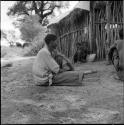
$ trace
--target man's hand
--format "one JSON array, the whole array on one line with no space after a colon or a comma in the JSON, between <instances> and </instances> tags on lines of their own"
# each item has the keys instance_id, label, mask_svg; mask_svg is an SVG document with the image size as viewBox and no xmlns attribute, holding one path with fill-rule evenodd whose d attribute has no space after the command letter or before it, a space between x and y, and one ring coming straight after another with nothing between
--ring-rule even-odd
<instances>
[{"instance_id":1,"label":"man's hand","mask_svg":"<svg viewBox=\"0 0 124 125\"><path fill-rule=\"evenodd\" d=\"M70 69L70 71L74 71L74 68L71 62L68 58L63 55L60 56L66 61L66 63Z\"/></svg>"},{"instance_id":2,"label":"man's hand","mask_svg":"<svg viewBox=\"0 0 124 125\"><path fill-rule=\"evenodd\" d=\"M60 69L59 72L60 73L67 71L66 69Z\"/></svg>"},{"instance_id":3,"label":"man's hand","mask_svg":"<svg viewBox=\"0 0 124 125\"><path fill-rule=\"evenodd\" d=\"M61 53L56 50L54 51L55 55L55 59L56 58L55 60L60 64L63 63L60 61L65 60L67 65L68 66L70 71L74 71L74 68L71 62L65 55ZM61 72L65 71L64 68ZM61 68L62 68L62 67L61 66Z\"/></svg>"}]
</instances>

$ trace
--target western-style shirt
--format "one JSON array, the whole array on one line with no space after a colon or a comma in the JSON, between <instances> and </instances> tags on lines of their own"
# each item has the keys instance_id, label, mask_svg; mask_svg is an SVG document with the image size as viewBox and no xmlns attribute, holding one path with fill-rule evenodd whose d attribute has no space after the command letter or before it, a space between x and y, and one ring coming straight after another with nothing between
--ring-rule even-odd
<instances>
[{"instance_id":1,"label":"western-style shirt","mask_svg":"<svg viewBox=\"0 0 124 125\"><path fill-rule=\"evenodd\" d=\"M55 73L55 74L59 72L59 66L52 56L48 49L49 48L45 45L38 53L34 62L33 67L33 74L35 82L35 83L42 84L47 83L45 82L50 82L51 79L52 81L53 73Z\"/></svg>"}]
</instances>

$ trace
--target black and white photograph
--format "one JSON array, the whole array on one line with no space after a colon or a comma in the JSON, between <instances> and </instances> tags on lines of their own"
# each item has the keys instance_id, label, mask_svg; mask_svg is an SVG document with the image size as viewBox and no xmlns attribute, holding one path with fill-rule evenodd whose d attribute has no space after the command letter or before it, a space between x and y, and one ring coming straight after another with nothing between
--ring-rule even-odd
<instances>
[{"instance_id":1,"label":"black and white photograph","mask_svg":"<svg viewBox=\"0 0 124 125\"><path fill-rule=\"evenodd\" d=\"M124 37L123 39L124 31L124 0L116 1L1 1L0 4L1 8L0 13L1 17L0 33L1 31L1 74L1 124L78 124L124 124Z\"/></svg>"}]
</instances>

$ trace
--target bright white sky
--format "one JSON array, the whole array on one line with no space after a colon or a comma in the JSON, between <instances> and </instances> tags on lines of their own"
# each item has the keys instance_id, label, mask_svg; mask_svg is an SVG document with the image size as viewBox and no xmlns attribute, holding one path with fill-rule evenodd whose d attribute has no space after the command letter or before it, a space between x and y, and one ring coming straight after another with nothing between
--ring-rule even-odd
<instances>
[{"instance_id":1,"label":"bright white sky","mask_svg":"<svg viewBox=\"0 0 124 125\"><path fill-rule=\"evenodd\" d=\"M15 1L1 1L1 29L7 30L12 29L14 29L13 24L12 26L13 19L12 19L9 17L8 17L6 13L7 13L9 7L12 6Z\"/></svg>"}]
</instances>

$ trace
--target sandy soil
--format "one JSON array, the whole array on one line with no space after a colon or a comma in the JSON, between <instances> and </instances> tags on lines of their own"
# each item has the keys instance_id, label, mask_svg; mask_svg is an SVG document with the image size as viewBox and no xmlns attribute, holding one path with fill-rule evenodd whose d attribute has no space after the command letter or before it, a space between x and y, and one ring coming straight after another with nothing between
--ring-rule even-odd
<instances>
[{"instance_id":1,"label":"sandy soil","mask_svg":"<svg viewBox=\"0 0 124 125\"><path fill-rule=\"evenodd\" d=\"M124 123L123 118L124 109L123 108L123 98L124 100L123 92L123 88L124 82L114 79L114 77L116 74L115 70L112 65L105 66L105 62L84 63L86 64L76 65L76 70L80 70L84 71L92 69L98 71L98 73L86 76L85 77L82 86L58 86L42 87L33 85L33 80L31 71L32 65L34 58L28 58L30 59L14 61L11 67L2 67L1 70L1 123L4 124L32 124L55 123Z\"/></svg>"}]
</instances>

